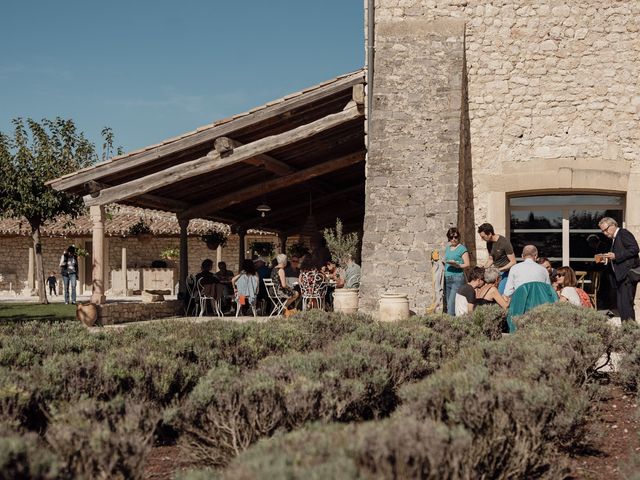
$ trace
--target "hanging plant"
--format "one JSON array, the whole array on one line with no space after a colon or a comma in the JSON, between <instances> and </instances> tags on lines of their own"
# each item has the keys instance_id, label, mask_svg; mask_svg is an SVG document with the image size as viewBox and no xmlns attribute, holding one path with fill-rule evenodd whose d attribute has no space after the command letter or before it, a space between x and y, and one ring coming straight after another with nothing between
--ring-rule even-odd
<instances>
[{"instance_id":1,"label":"hanging plant","mask_svg":"<svg viewBox=\"0 0 640 480\"><path fill-rule=\"evenodd\" d=\"M205 242L208 248L214 250L221 246L225 245L228 237L225 233L217 230L210 229L209 231L201 236L201 240Z\"/></svg>"},{"instance_id":2,"label":"hanging plant","mask_svg":"<svg viewBox=\"0 0 640 480\"><path fill-rule=\"evenodd\" d=\"M75 252L78 257L86 257L90 254L89 253L85 248L81 247L76 247L76 251Z\"/></svg>"},{"instance_id":3,"label":"hanging plant","mask_svg":"<svg viewBox=\"0 0 640 480\"><path fill-rule=\"evenodd\" d=\"M323 235L333 259L339 262L348 256L355 258L357 253L359 238L357 233L353 232L345 235L343 232L343 226L341 220L337 217L335 229L328 228L324 230Z\"/></svg>"},{"instance_id":4,"label":"hanging plant","mask_svg":"<svg viewBox=\"0 0 640 480\"><path fill-rule=\"evenodd\" d=\"M142 217L140 220L134 224L129 228L128 234L131 236L136 236L139 241L148 241L153 237L151 228L145 221Z\"/></svg>"},{"instance_id":5,"label":"hanging plant","mask_svg":"<svg viewBox=\"0 0 640 480\"><path fill-rule=\"evenodd\" d=\"M287 253L290 258L296 256L300 258L305 255L310 253L309 248L301 241L293 243L287 247Z\"/></svg>"}]
</instances>

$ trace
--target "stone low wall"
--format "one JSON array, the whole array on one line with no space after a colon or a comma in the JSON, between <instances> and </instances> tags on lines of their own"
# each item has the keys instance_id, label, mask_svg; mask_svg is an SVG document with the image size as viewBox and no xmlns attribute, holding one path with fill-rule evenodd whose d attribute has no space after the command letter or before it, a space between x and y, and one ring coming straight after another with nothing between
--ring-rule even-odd
<instances>
[{"instance_id":1,"label":"stone low wall","mask_svg":"<svg viewBox=\"0 0 640 480\"><path fill-rule=\"evenodd\" d=\"M181 301L177 300L169 300L167 301L149 303L129 302L125 302L109 303L101 305L97 305L98 313L98 321L103 325L109 325L139 321L157 319L171 317L183 314L183 305Z\"/></svg>"}]
</instances>

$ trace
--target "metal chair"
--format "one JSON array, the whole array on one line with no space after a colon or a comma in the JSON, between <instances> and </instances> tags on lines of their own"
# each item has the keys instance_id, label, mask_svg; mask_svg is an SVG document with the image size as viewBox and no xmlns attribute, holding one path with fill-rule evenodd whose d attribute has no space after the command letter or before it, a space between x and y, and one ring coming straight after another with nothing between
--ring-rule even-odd
<instances>
[{"instance_id":1,"label":"metal chair","mask_svg":"<svg viewBox=\"0 0 640 480\"><path fill-rule=\"evenodd\" d=\"M188 299L185 309L185 316L189 316L193 304L194 311L196 317L199 312L199 306L198 291L195 278L193 274L189 274L186 279L186 288Z\"/></svg>"},{"instance_id":2,"label":"metal chair","mask_svg":"<svg viewBox=\"0 0 640 480\"><path fill-rule=\"evenodd\" d=\"M222 315L220 304L220 300L214 296L206 295L204 286L202 282L203 278L200 278L197 282L197 287L199 302L200 312L199 316L203 317L206 310L206 302L210 301L216 315L221 317Z\"/></svg>"},{"instance_id":3,"label":"metal chair","mask_svg":"<svg viewBox=\"0 0 640 480\"><path fill-rule=\"evenodd\" d=\"M592 292L588 294L595 309L597 310L597 296L599 291L601 278L601 272L594 270L592 278Z\"/></svg>"},{"instance_id":4,"label":"metal chair","mask_svg":"<svg viewBox=\"0 0 640 480\"><path fill-rule=\"evenodd\" d=\"M282 296L278 295L274 284L272 279L265 278L263 281L267 291L267 294L271 300L274 306L269 316L270 317L277 315L281 315L286 307L286 300L289 298L286 296Z\"/></svg>"},{"instance_id":5,"label":"metal chair","mask_svg":"<svg viewBox=\"0 0 640 480\"><path fill-rule=\"evenodd\" d=\"M300 286L302 298L302 311L307 310L310 308L314 308L325 309L325 302L327 287L328 285L324 276L320 273L316 271L307 271L300 274Z\"/></svg>"}]
</instances>

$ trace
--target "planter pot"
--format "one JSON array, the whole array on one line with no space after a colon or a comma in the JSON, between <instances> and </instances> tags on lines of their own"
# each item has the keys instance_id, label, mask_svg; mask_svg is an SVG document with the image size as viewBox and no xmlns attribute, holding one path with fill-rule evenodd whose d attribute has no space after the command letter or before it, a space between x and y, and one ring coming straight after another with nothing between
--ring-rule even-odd
<instances>
[{"instance_id":1,"label":"planter pot","mask_svg":"<svg viewBox=\"0 0 640 480\"><path fill-rule=\"evenodd\" d=\"M396 321L408 318L410 314L409 307L409 303L407 294L389 293L382 294L379 304L379 321Z\"/></svg>"},{"instance_id":2,"label":"planter pot","mask_svg":"<svg viewBox=\"0 0 640 480\"><path fill-rule=\"evenodd\" d=\"M221 245L217 242L206 242L207 247L211 250L215 250Z\"/></svg>"},{"instance_id":3,"label":"planter pot","mask_svg":"<svg viewBox=\"0 0 640 480\"><path fill-rule=\"evenodd\" d=\"M76 318L88 327L93 327L96 323L98 318L98 314L97 305L90 303L86 303L84 304L78 304L76 312Z\"/></svg>"},{"instance_id":4,"label":"planter pot","mask_svg":"<svg viewBox=\"0 0 640 480\"><path fill-rule=\"evenodd\" d=\"M339 312L347 314L353 314L358 312L358 289L353 289L341 288L334 291L333 304L333 308L335 312Z\"/></svg>"}]
</instances>

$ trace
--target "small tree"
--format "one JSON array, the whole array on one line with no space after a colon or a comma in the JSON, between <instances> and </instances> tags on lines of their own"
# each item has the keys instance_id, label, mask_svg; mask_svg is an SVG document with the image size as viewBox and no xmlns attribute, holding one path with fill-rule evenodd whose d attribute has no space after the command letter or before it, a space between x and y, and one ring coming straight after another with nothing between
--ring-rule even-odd
<instances>
[{"instance_id":1,"label":"small tree","mask_svg":"<svg viewBox=\"0 0 640 480\"><path fill-rule=\"evenodd\" d=\"M337 217L335 230L330 228L324 229L323 235L333 259L339 262L347 256L355 257L357 252L359 239L358 234L354 232L347 234L343 234L343 226L341 220Z\"/></svg>"},{"instance_id":2,"label":"small tree","mask_svg":"<svg viewBox=\"0 0 640 480\"><path fill-rule=\"evenodd\" d=\"M81 197L56 191L45 185L47 181L88 166L95 162L97 158L94 145L77 130L73 121L59 118L37 122L31 119L24 120L19 118L13 120L14 128L13 138L0 132L0 216L19 218L24 217L30 224L36 260L39 299L43 303L48 303L45 290L40 229L45 222L63 214L75 217L82 213L84 207Z\"/></svg>"}]
</instances>

